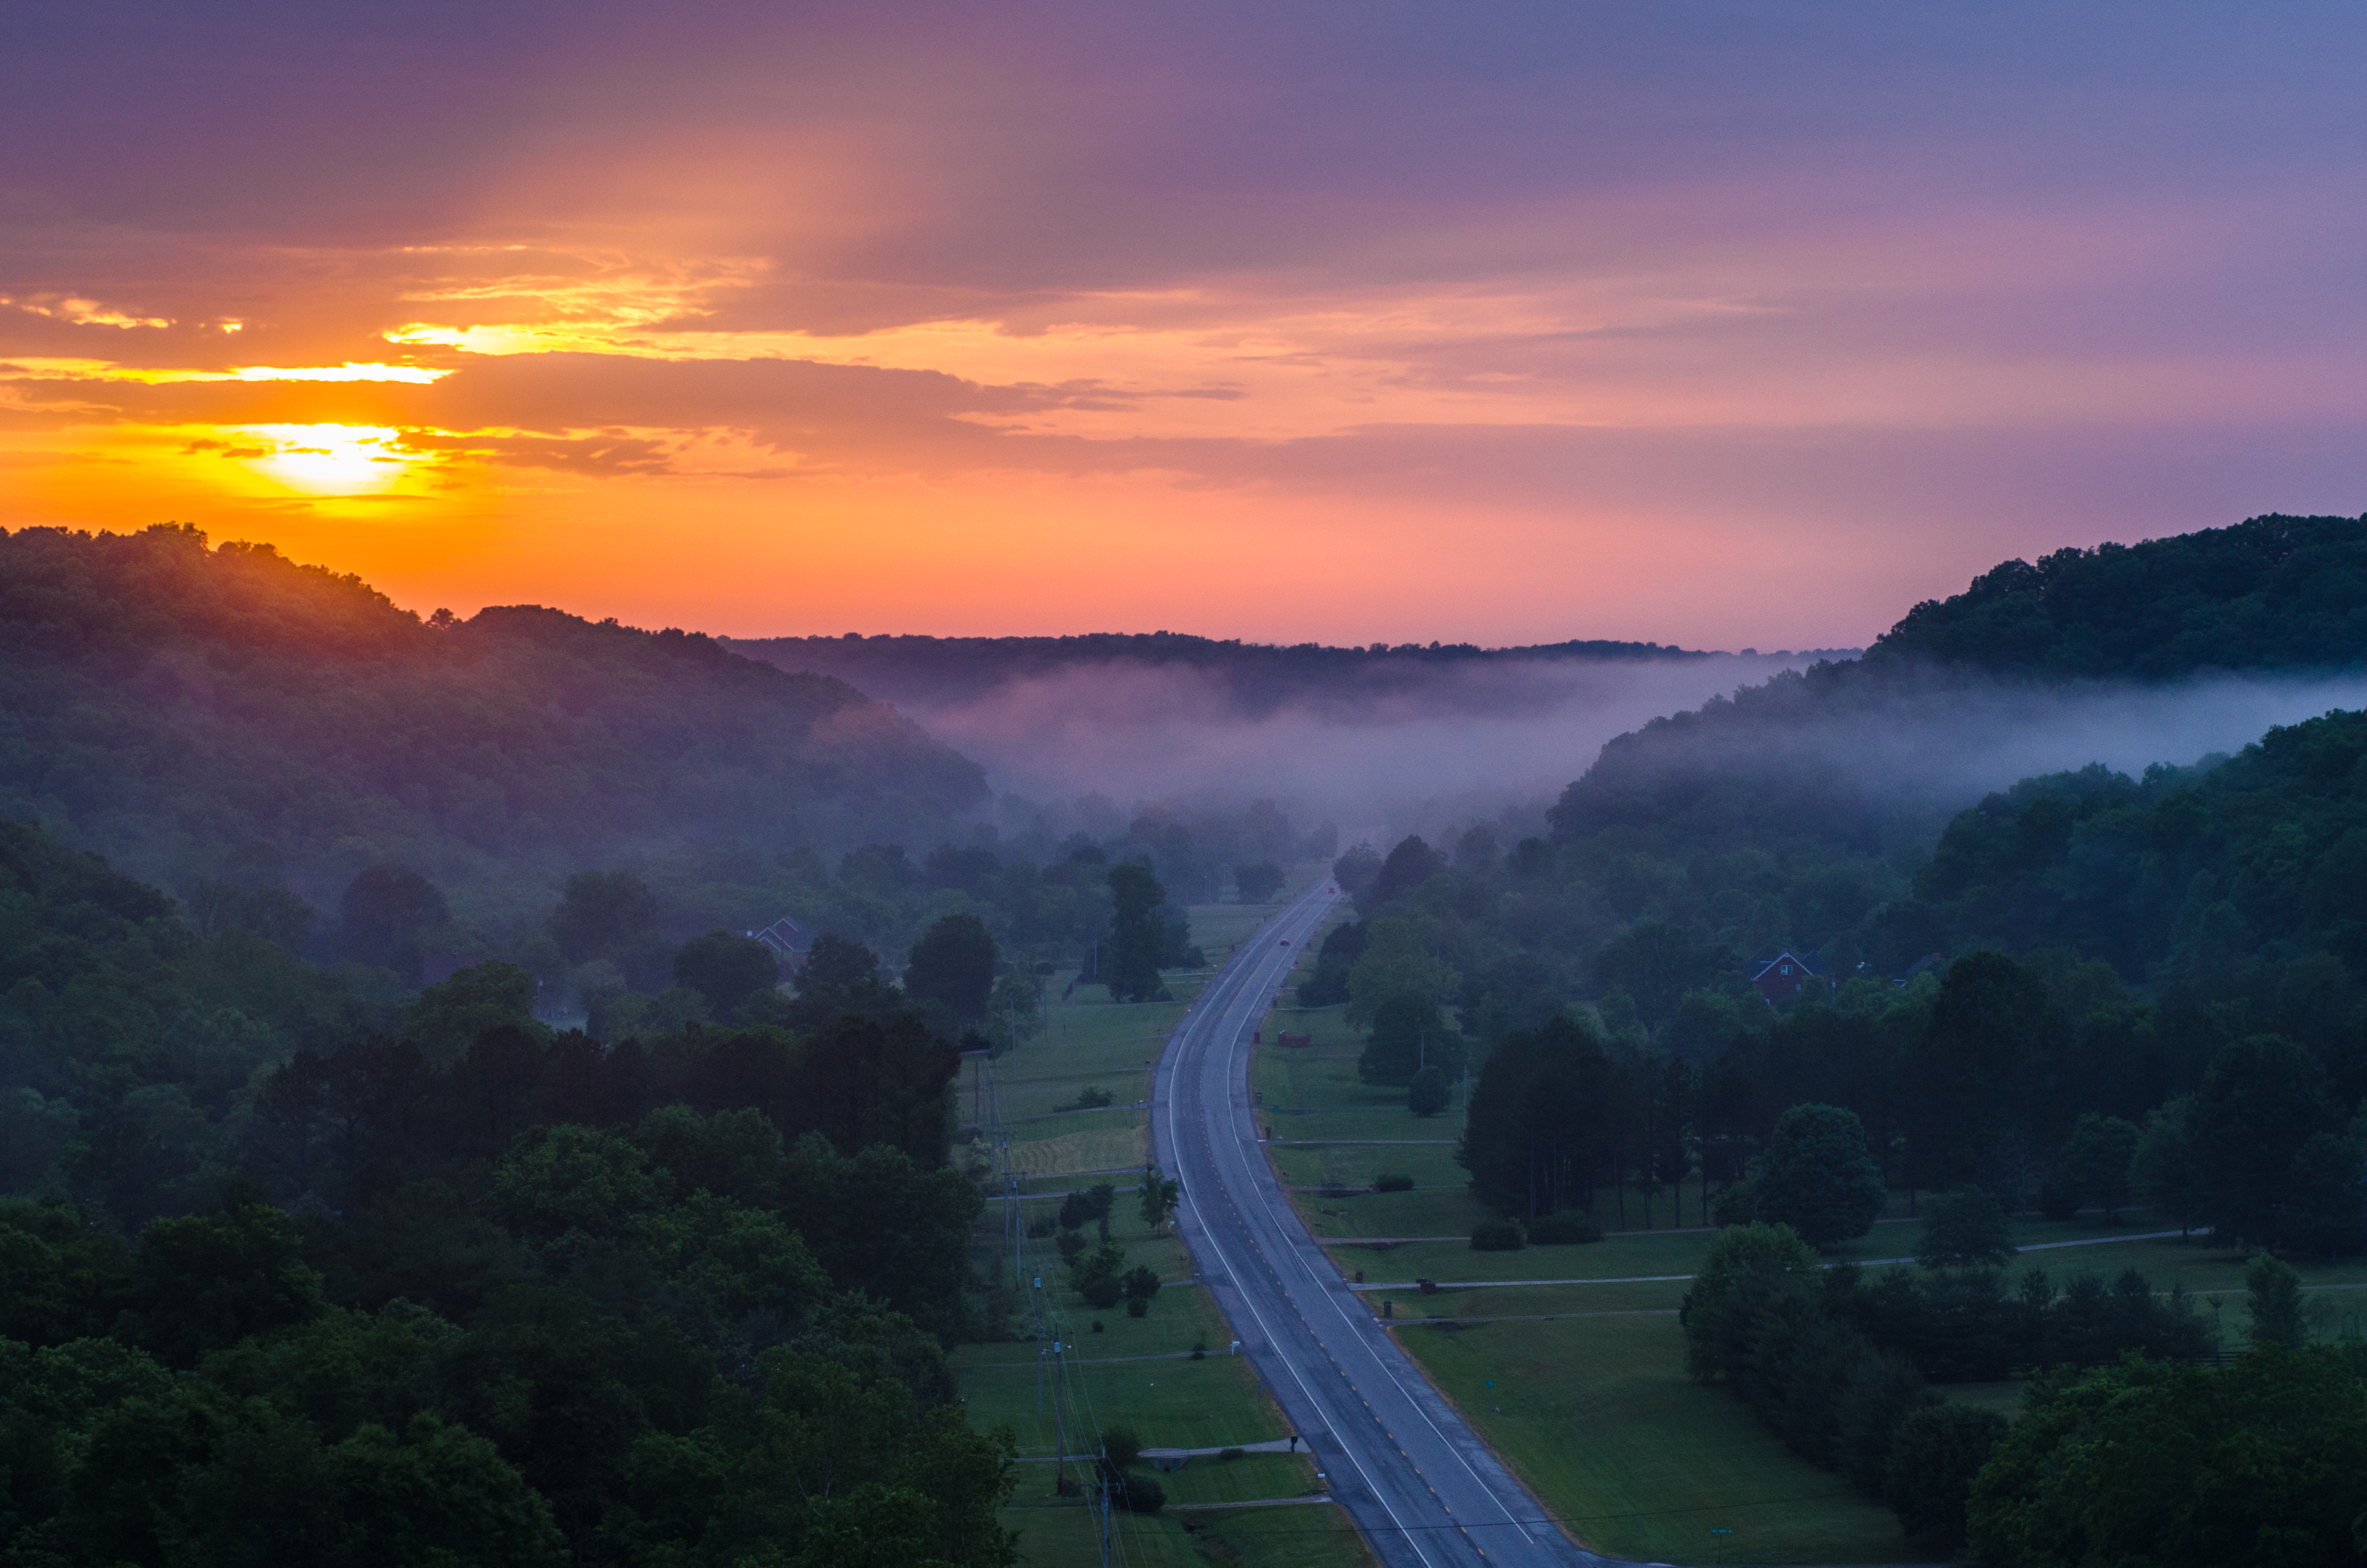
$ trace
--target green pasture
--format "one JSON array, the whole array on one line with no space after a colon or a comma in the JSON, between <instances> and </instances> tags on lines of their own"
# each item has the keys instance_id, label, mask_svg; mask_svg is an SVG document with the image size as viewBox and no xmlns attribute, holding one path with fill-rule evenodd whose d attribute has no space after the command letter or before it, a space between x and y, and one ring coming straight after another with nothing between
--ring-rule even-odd
<instances>
[{"instance_id":1,"label":"green pasture","mask_svg":"<svg viewBox=\"0 0 2367 1568\"><path fill-rule=\"evenodd\" d=\"M1186 1355L1196 1346L1206 1346L1209 1355L1224 1354L1233 1334L1204 1288L1187 1283L1164 1286L1142 1319L1130 1318L1122 1307L1104 1311L1089 1308L1072 1296L1065 1297L1053 1328L1064 1342L1074 1341L1076 1358L1095 1360ZM1037 1348L1032 1340L965 1346L957 1353L961 1366L1035 1367ZM1024 1318L1032 1335L1032 1312L1014 1313ZM1104 1326L1099 1333L1092 1328L1096 1321ZM1053 1279L1047 1274L1048 1297Z\"/></svg>"},{"instance_id":2,"label":"green pasture","mask_svg":"<svg viewBox=\"0 0 2367 1568\"><path fill-rule=\"evenodd\" d=\"M1217 1353L1200 1360L1096 1361L1082 1356L1069 1358L1070 1422L1089 1435L1115 1426L1131 1428L1146 1446L1188 1448L1241 1445L1286 1437L1290 1429L1260 1388L1247 1358ZM957 1356L958 1387L974 1427L1012 1426L1020 1454L1048 1456L1055 1450L1055 1424L1048 1363L1040 1374L1036 1364L971 1363L965 1355ZM1072 1452L1083 1451L1077 1430L1069 1434ZM1043 1491L1050 1491L1048 1469Z\"/></svg>"},{"instance_id":3,"label":"green pasture","mask_svg":"<svg viewBox=\"0 0 2367 1568\"><path fill-rule=\"evenodd\" d=\"M1230 903L1195 904L1186 908L1193 943L1200 947L1213 966L1220 966L1225 957L1250 937L1284 905L1278 903L1268 904Z\"/></svg>"},{"instance_id":4,"label":"green pasture","mask_svg":"<svg viewBox=\"0 0 2367 1568\"><path fill-rule=\"evenodd\" d=\"M1493 1217L1494 1210L1475 1199L1460 1183L1450 1187L1388 1193L1361 1191L1335 1199L1318 1193L1293 1194L1319 1237L1465 1236L1482 1220Z\"/></svg>"},{"instance_id":5,"label":"green pasture","mask_svg":"<svg viewBox=\"0 0 2367 1568\"><path fill-rule=\"evenodd\" d=\"M1065 1346L1070 1423L1089 1434L1109 1425L1129 1426L1151 1447L1221 1447L1286 1436L1286 1428L1244 1361L1227 1353L1234 1333L1205 1290L1190 1283L1190 1254L1173 1235L1151 1235L1141 1224L1134 1191L1117 1192L1111 1230L1130 1267L1147 1264L1168 1282L1141 1318L1090 1307L1068 1288L1068 1271L1051 1238L1025 1238L1018 1259L1024 1278L1044 1278L1048 1330ZM1126 1104L1147 1096L1157 1055L1205 978L1168 975L1176 1001L1146 1006L1112 1006L1100 987L1080 987L1072 1000L1052 1004L1043 1033L988 1064L966 1064L961 1082L964 1119L975 1119L980 1081L990 1074L1002 1117L1007 1165L1023 1177L1023 1192L1059 1193L1105 1181L1121 1189L1137 1187L1149 1147L1144 1116ZM1217 1510L1120 1522L1135 1562L1266 1562L1288 1540L1318 1564L1366 1562L1352 1528L1330 1507ZM1011 1301L1011 1324L1025 1340L959 1346L951 1358L973 1424L1013 1426L1023 1454L1053 1452L1052 1402L1041 1394L1032 1300L1025 1291ZM1298 1495L1312 1481L1305 1457L1251 1456L1224 1464L1202 1459L1161 1480L1178 1502L1238 1503ZM1005 1521L1026 1531L1021 1550L1031 1562L1100 1562L1087 1511L1050 1498L1051 1467L1023 1465L1021 1494ZM987 1278L1009 1281L1013 1267L1002 1202L989 1202L976 1237L978 1259ZM1052 1215L1059 1199L1043 1196L1020 1202L1023 1225ZM1064 1112L1090 1086L1119 1102L1105 1108ZM1253 906L1213 906L1217 914L1253 927L1263 913ZM1268 1514L1309 1514L1295 1538L1262 1518ZM968 1144L960 1158L970 1163L985 1155L983 1142ZM1082 1451L1088 1438L1071 1432L1071 1451ZM1229 1521L1260 1515L1248 1528Z\"/></svg>"},{"instance_id":6,"label":"green pasture","mask_svg":"<svg viewBox=\"0 0 2367 1568\"><path fill-rule=\"evenodd\" d=\"M1919 1557L1888 1509L1854 1493L1846 1481L1791 1454L1742 1403L1724 1389L1697 1385L1683 1374L1682 1335L1672 1317L1654 1315L1399 1329L1398 1338L1497 1451L1524 1476L1548 1507L1596 1550L1625 1557L1698 1563L1905 1562Z\"/></svg>"},{"instance_id":7,"label":"green pasture","mask_svg":"<svg viewBox=\"0 0 2367 1568\"><path fill-rule=\"evenodd\" d=\"M1148 1517L1116 1515L1114 1532L1127 1568L1363 1568L1373 1562L1344 1512L1334 1505L1182 1510ZM1020 1560L1031 1568L1100 1568L1098 1525L1081 1501L1054 1506L1017 1506L1003 1511L1002 1523L1020 1531ZM1163 1487L1178 1477L1160 1476Z\"/></svg>"},{"instance_id":8,"label":"green pasture","mask_svg":"<svg viewBox=\"0 0 2367 1568\"><path fill-rule=\"evenodd\" d=\"M1887 1512L1795 1457L1728 1392L1694 1385L1682 1376L1682 1335L1674 1313L1690 1282L1684 1278L1611 1282L1626 1277L1692 1274L1715 1233L1701 1231L1614 1236L1602 1243L1487 1255L1452 1244L1327 1248L1342 1270L1379 1280L1430 1276L1442 1289L1365 1292L1376 1312L1386 1303L1397 1335L1483 1433L1596 1548L1614 1554L1707 1563L1903 1561L1914 1555ZM2247 1343L2239 1255L2179 1237L2135 1239L2157 1226L2135 1214L2116 1227L2094 1219L2017 1221L2010 1273L2043 1267L2057 1285L2083 1271L2109 1279L2135 1267L2158 1290L2184 1287L2233 1349ZM2315 1335L2343 1338L2367 1321L2367 1262L2297 1263ZM1920 1229L1913 1221L1878 1224L1871 1235L1829 1256L1871 1264L1911 1255ZM1943 1397L2016 1414L2019 1382L1940 1387ZM1479 1288L1453 1282L1478 1278L1603 1280Z\"/></svg>"},{"instance_id":9,"label":"green pasture","mask_svg":"<svg viewBox=\"0 0 2367 1568\"><path fill-rule=\"evenodd\" d=\"M1418 1187L1444 1187L1467 1181L1467 1174L1455 1162L1455 1144L1451 1142L1336 1142L1312 1145L1268 1144L1268 1153L1280 1180L1285 1186L1366 1187L1379 1173L1400 1173L1412 1176ZM1288 1129L1277 1124L1275 1133L1287 1140Z\"/></svg>"}]
</instances>

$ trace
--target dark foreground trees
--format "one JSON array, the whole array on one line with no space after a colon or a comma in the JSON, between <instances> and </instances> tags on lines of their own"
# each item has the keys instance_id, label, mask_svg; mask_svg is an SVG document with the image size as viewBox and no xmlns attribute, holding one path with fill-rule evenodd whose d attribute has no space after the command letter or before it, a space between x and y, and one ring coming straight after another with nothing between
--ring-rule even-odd
<instances>
[{"instance_id":1,"label":"dark foreground trees","mask_svg":"<svg viewBox=\"0 0 2367 1568\"><path fill-rule=\"evenodd\" d=\"M2001 1440L1973 1486L1966 1515L1975 1560L1999 1568L2065 1568L2097 1562L2142 1562L2166 1568L2252 1568L2359 1561L2358 1523L2367 1509L2367 1357L2355 1347L2295 1350L2271 1345L2220 1369L2140 1360L2033 1385L2021 1419Z\"/></svg>"}]
</instances>

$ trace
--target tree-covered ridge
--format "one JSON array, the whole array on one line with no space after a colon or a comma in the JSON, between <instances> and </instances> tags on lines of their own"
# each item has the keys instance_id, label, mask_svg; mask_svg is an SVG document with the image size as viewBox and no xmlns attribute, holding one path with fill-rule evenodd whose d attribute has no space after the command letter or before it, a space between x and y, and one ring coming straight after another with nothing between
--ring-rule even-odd
<instances>
[{"instance_id":1,"label":"tree-covered ridge","mask_svg":"<svg viewBox=\"0 0 2367 1568\"><path fill-rule=\"evenodd\" d=\"M28 528L0 538L0 811L40 817L139 874L187 889L256 845L301 892L323 903L367 864L393 861L452 886L611 860L627 845L663 850L720 845L773 853L802 843L841 846L928 831L984 799L980 770L838 680L789 674L680 631L649 633L527 606L486 610L467 622L419 621L355 578L295 565L261 545L210 548L196 529L163 526L126 537Z\"/></svg>"},{"instance_id":2,"label":"tree-covered ridge","mask_svg":"<svg viewBox=\"0 0 2367 1568\"><path fill-rule=\"evenodd\" d=\"M1211 680L1237 716L1260 717L1291 703L1365 702L1420 687L1458 669L1535 664L1703 659L1709 654L1659 643L1591 640L1496 648L1435 642L1342 647L1311 642L1284 645L1159 631L1040 637L938 637L923 635L821 636L728 640L730 648L784 667L834 676L886 700L935 707L968 700L1008 683L1109 667L1188 671Z\"/></svg>"},{"instance_id":3,"label":"tree-covered ridge","mask_svg":"<svg viewBox=\"0 0 2367 1568\"><path fill-rule=\"evenodd\" d=\"M2367 661L2367 517L2266 516L2233 526L2137 543L2057 551L2037 562L2008 561L1980 576L1961 596L1919 604L1868 651L1868 662L1910 661L2057 677L2165 679L2203 669L2284 669L2352 666Z\"/></svg>"},{"instance_id":4,"label":"tree-covered ridge","mask_svg":"<svg viewBox=\"0 0 2367 1568\"><path fill-rule=\"evenodd\" d=\"M2340 960L2355 982L2367 977L2367 713L2340 712L2271 731L2234 758L2203 768L2153 767L2139 781L2099 768L2026 780L1955 818L1914 882L1917 896L1941 911L1956 947L2063 948L2108 960L2132 980L2154 980L2182 992L2221 996L2243 990L2245 974L2264 963L2282 970L2313 952Z\"/></svg>"}]
</instances>

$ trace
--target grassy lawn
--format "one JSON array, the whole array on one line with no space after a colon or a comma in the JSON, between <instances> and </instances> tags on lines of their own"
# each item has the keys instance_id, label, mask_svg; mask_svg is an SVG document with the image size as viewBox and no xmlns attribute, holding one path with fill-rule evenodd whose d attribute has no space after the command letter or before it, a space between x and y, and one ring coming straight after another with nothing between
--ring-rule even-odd
<instances>
[{"instance_id":1,"label":"grassy lawn","mask_svg":"<svg viewBox=\"0 0 2367 1568\"><path fill-rule=\"evenodd\" d=\"M1129 1426L1147 1446L1193 1448L1245 1444L1286 1437L1290 1429L1259 1387L1248 1359L1217 1353L1203 1360L1093 1361L1080 1356L1069 1361L1070 1451L1082 1452L1098 1432L1110 1426ZM973 1364L966 1352L957 1357L958 1381L973 1426L1011 1426L1022 1455L1050 1456L1055 1448L1055 1417L1047 1380L1039 1409L1039 1371L1036 1364ZM1051 1478L1046 1467L1041 1489L1048 1494Z\"/></svg>"},{"instance_id":2,"label":"grassy lawn","mask_svg":"<svg viewBox=\"0 0 2367 1568\"><path fill-rule=\"evenodd\" d=\"M1144 1230L1131 1192L1117 1193L1112 1237L1127 1253L1126 1267L1147 1264L1170 1282L1141 1319L1091 1308L1068 1289L1067 1270L1050 1238L1025 1238L1019 1261L1026 1276L1044 1278L1048 1327L1065 1346L1070 1451L1084 1451L1104 1426L1127 1426L1151 1447L1222 1447L1287 1436L1287 1426L1244 1360L1227 1354L1233 1332L1206 1290L1188 1283L1192 1263L1180 1241ZM1012 1167L1023 1176L1023 1191L1061 1192L1105 1180L1121 1188L1135 1187L1149 1149L1144 1118L1125 1103L1147 1096L1157 1053L1205 978L1168 975L1173 1003L1114 1006L1101 988L1081 986L1064 1002L1067 976L1056 978L1044 1032L991 1064ZM1288 1560L1306 1568L1340 1568L1370 1562L1345 1517L1329 1506L1186 1510L1150 1517L1118 1517L1117 1529L1129 1563L1266 1563ZM1010 1316L1019 1339L957 1347L950 1359L974 1426L1011 1426L1023 1455L1055 1451L1055 1411L1041 1376L1031 1301L1021 1293ZM1094 1522L1082 1505L1051 1498L1052 1466L1028 1462L1005 1523L1023 1531L1022 1556L1028 1562L1099 1564ZM1160 1480L1177 1503L1230 1504L1299 1495L1312 1482L1305 1456L1251 1455L1232 1462L1202 1457ZM1001 1203L990 1203L977 1236L979 1267L988 1278L1009 1280L1013 1266ZM1229 904L1211 908L1246 935L1269 911ZM1107 1108L1054 1115L1090 1086L1120 1102ZM962 1074L963 1117L974 1119L981 1072L972 1064ZM1022 1200L1023 1221L1049 1217L1057 1199ZM957 1158L982 1158L983 1144L973 1144ZM1188 1358L1195 1345L1207 1347L1204 1360Z\"/></svg>"},{"instance_id":3,"label":"grassy lawn","mask_svg":"<svg viewBox=\"0 0 2367 1568\"><path fill-rule=\"evenodd\" d=\"M1191 929L1191 941L1203 949L1213 966L1221 964L1222 960L1283 907L1279 903L1267 904L1225 903L1190 905L1186 912Z\"/></svg>"},{"instance_id":4,"label":"grassy lawn","mask_svg":"<svg viewBox=\"0 0 2367 1568\"><path fill-rule=\"evenodd\" d=\"M1331 1505L1195 1510L1148 1517L1115 1516L1115 1534L1129 1568L1306 1568L1317 1564L1362 1567L1373 1562L1343 1512ZM1091 1513L1080 1503L1057 1506L1014 1507L1002 1514L1004 1526L1021 1530L1020 1559L1033 1568L1100 1568L1098 1531ZM1161 1484L1171 1486L1176 1476L1161 1476Z\"/></svg>"},{"instance_id":5,"label":"grassy lawn","mask_svg":"<svg viewBox=\"0 0 2367 1568\"><path fill-rule=\"evenodd\" d=\"M1450 1143L1358 1143L1269 1146L1269 1156L1284 1185L1319 1187L1331 1184L1357 1188L1366 1187L1376 1175L1391 1172L1410 1174L1420 1187L1459 1185L1467 1176L1455 1161L1455 1146ZM1289 1131L1277 1125L1274 1131L1286 1138Z\"/></svg>"},{"instance_id":6,"label":"grassy lawn","mask_svg":"<svg viewBox=\"0 0 2367 1568\"><path fill-rule=\"evenodd\" d=\"M1454 1331L1411 1326L1397 1335L1500 1455L1519 1469L1555 1511L1598 1550L1622 1556L1699 1563L1902 1562L1919 1558L1887 1509L1857 1494L1845 1481L1788 1453L1740 1401L1724 1390L1695 1385L1682 1372L1682 1337L1669 1316L1638 1316L1492 1324Z\"/></svg>"}]
</instances>

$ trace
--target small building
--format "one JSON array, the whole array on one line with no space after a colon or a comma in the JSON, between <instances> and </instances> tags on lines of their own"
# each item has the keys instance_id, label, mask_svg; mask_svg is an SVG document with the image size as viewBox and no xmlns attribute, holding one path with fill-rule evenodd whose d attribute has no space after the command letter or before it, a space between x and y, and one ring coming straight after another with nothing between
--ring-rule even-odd
<instances>
[{"instance_id":1,"label":"small building","mask_svg":"<svg viewBox=\"0 0 2367 1568\"><path fill-rule=\"evenodd\" d=\"M1897 976L1893 977L1892 983L1898 988L1908 988L1920 975L1944 963L1943 955L1936 951L1925 955L1908 969Z\"/></svg>"},{"instance_id":2,"label":"small building","mask_svg":"<svg viewBox=\"0 0 2367 1568\"><path fill-rule=\"evenodd\" d=\"M1831 990L1831 979L1823 961L1785 949L1773 955L1751 960L1750 982L1771 1005L1783 1006L1798 1000L1813 987L1819 994Z\"/></svg>"},{"instance_id":3,"label":"small building","mask_svg":"<svg viewBox=\"0 0 2367 1568\"><path fill-rule=\"evenodd\" d=\"M750 937L764 944L774 953L785 974L795 972L802 964L811 949L817 934L791 917L784 916L764 928L745 933Z\"/></svg>"}]
</instances>

